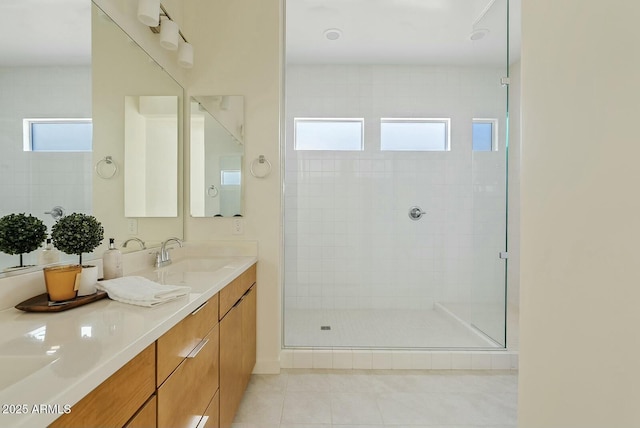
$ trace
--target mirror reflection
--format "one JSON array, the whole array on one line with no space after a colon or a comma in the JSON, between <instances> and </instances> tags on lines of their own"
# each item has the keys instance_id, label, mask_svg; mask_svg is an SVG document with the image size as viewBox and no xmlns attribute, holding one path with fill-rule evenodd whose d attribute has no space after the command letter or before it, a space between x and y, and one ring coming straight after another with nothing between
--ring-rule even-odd
<instances>
[{"instance_id":1,"label":"mirror reflection","mask_svg":"<svg viewBox=\"0 0 640 428\"><path fill-rule=\"evenodd\" d=\"M240 96L228 96L196 96L191 99L190 175L190 211L192 217L231 217L243 215L243 172L242 168L244 152L243 139L244 117L244 98Z\"/></svg>"},{"instance_id":2,"label":"mirror reflection","mask_svg":"<svg viewBox=\"0 0 640 428\"><path fill-rule=\"evenodd\" d=\"M0 217L17 212L37 217L45 223L48 233L59 216L77 212L95 215L105 228L105 237L114 237L119 245L129 237L139 237L151 245L169 236L183 236L181 215L170 218L126 218L124 211L124 96L177 96L178 114L178 133L180 133L183 89L90 0L66 0L63 5L46 0L10 1L0 3L0 26L13 37L0 43L0 139ZM179 180L182 142L179 138L175 166L165 175L179 188L173 204L175 212L181 212L181 195ZM18 256L0 253L0 276L5 276L4 269L18 264ZM40 252L46 247L43 241L42 248L24 255L24 265L38 265ZM78 257L59 253L59 262L74 262ZM96 171L96 163L106 159L114 163L102 162ZM104 248L100 247L94 254L100 256ZM31 271L25 268L12 274ZM86 259L97 257L90 253ZM41 133L52 129L56 132Z\"/></svg>"},{"instance_id":3,"label":"mirror reflection","mask_svg":"<svg viewBox=\"0 0 640 428\"><path fill-rule=\"evenodd\" d=\"M66 1L64 7L46 0L26 1L2 1L0 5L0 21L4 34L12 34L0 43L0 161L0 218L10 214L27 213L43 221L49 233L59 214L72 212L92 214L92 174L91 129L92 107L91 26L91 0ZM0 253L0 272L19 264L16 256ZM39 249L24 255L24 265L37 265ZM60 252L60 261L72 261L78 258Z\"/></svg>"},{"instance_id":4,"label":"mirror reflection","mask_svg":"<svg viewBox=\"0 0 640 428\"><path fill-rule=\"evenodd\" d=\"M178 96L125 96L125 168L124 173L125 217L177 217L178 125Z\"/></svg>"}]
</instances>

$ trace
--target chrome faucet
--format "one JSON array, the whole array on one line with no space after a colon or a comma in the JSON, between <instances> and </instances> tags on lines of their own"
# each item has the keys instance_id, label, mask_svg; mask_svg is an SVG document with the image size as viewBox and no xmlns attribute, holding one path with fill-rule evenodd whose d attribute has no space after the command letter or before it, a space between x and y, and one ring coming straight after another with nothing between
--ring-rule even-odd
<instances>
[{"instance_id":1,"label":"chrome faucet","mask_svg":"<svg viewBox=\"0 0 640 428\"><path fill-rule=\"evenodd\" d=\"M179 238L171 237L166 240L162 243L160 252L156 253L156 260L155 267L161 267L166 265L171 264L171 260L170 256L169 251L166 247L169 242L175 242L181 247L183 246L183 242Z\"/></svg>"},{"instance_id":2,"label":"chrome faucet","mask_svg":"<svg viewBox=\"0 0 640 428\"><path fill-rule=\"evenodd\" d=\"M135 237L127 239L122 245L122 248L126 248L128 243L131 241L134 241L140 244L142 250L146 249L146 247L145 242L140 239L136 237Z\"/></svg>"}]
</instances>

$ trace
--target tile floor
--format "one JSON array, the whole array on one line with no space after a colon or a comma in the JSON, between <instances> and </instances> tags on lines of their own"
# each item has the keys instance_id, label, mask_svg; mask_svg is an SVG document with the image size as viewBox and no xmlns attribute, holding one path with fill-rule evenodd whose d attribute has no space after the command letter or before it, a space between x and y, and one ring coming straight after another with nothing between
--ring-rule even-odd
<instances>
[{"instance_id":1,"label":"tile floor","mask_svg":"<svg viewBox=\"0 0 640 428\"><path fill-rule=\"evenodd\" d=\"M235 419L233 428L415 428L516 428L517 371L455 371L327 370L283 369L280 375L253 375Z\"/></svg>"}]
</instances>

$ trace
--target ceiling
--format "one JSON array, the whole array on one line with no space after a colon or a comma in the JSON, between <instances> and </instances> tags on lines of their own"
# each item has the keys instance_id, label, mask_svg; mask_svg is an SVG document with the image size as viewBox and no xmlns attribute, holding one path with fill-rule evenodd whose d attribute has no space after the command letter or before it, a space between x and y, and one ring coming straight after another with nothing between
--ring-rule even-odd
<instances>
[{"instance_id":1,"label":"ceiling","mask_svg":"<svg viewBox=\"0 0 640 428\"><path fill-rule=\"evenodd\" d=\"M452 65L483 64L491 65L504 64L504 53L506 49L506 0L286 0L286 57L288 63L379 64L448 64ZM12 36L0 38L0 66L91 64L91 0L1 0L0 5L0 25L4 34ZM509 0L510 14L510 62L516 61L520 55L520 0ZM471 31L480 28L490 30L483 39L470 41ZM340 29L341 36L336 40L328 40L323 33L330 29Z\"/></svg>"},{"instance_id":2,"label":"ceiling","mask_svg":"<svg viewBox=\"0 0 640 428\"><path fill-rule=\"evenodd\" d=\"M286 0L286 57L288 63L313 64L396 64L498 65L505 64L507 25L507 0ZM510 0L510 59L512 63L519 58L520 42L520 0ZM341 34L337 40L328 40L323 33L330 29L339 29ZM479 29L489 30L483 38L474 41L470 39L471 31Z\"/></svg>"},{"instance_id":3,"label":"ceiling","mask_svg":"<svg viewBox=\"0 0 640 428\"><path fill-rule=\"evenodd\" d=\"M0 66L68 65L91 64L91 0L0 0L0 27L4 36L0 38Z\"/></svg>"}]
</instances>

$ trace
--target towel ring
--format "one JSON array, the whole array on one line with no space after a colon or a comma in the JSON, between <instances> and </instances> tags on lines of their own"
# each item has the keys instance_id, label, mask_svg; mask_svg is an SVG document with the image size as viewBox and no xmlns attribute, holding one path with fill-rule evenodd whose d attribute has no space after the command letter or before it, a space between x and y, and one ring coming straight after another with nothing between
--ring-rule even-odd
<instances>
[{"instance_id":1,"label":"towel ring","mask_svg":"<svg viewBox=\"0 0 640 428\"><path fill-rule=\"evenodd\" d=\"M101 178L106 179L110 179L114 177L118 171L118 166L113 159L112 156L106 156L106 157L97 162L95 166L95 171L97 175ZM103 164L111 166L112 170L110 173L106 173L102 172L102 168Z\"/></svg>"},{"instance_id":2,"label":"towel ring","mask_svg":"<svg viewBox=\"0 0 640 428\"><path fill-rule=\"evenodd\" d=\"M264 178L270 174L272 167L271 162L267 159L266 159L264 155L260 155L258 158L253 160L250 165L250 171L251 175L257 178ZM255 168L257 163L260 164L265 164L265 162L267 166L265 171L261 174L256 173L253 168Z\"/></svg>"},{"instance_id":3,"label":"towel ring","mask_svg":"<svg viewBox=\"0 0 640 428\"><path fill-rule=\"evenodd\" d=\"M211 198L215 198L219 193L218 189L214 186L216 185L212 185L207 189L207 193Z\"/></svg>"}]
</instances>

